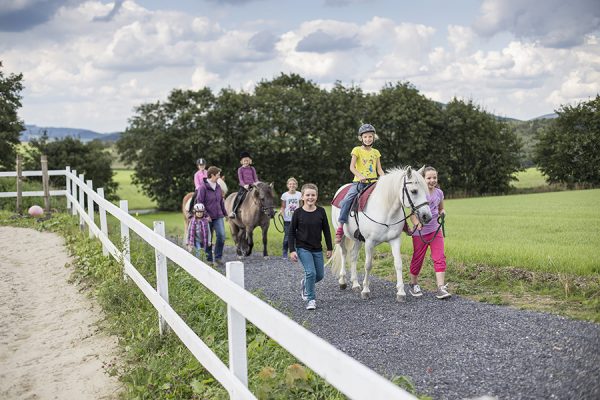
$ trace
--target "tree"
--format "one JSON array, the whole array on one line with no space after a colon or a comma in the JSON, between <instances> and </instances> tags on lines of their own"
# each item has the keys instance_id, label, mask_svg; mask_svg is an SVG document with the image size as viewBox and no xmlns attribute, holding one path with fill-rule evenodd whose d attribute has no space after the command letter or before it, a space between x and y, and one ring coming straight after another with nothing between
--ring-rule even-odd
<instances>
[{"instance_id":1,"label":"tree","mask_svg":"<svg viewBox=\"0 0 600 400\"><path fill-rule=\"evenodd\" d=\"M557 111L558 116L549 127L538 135L539 140L535 148L535 155L534 160L545 175L549 183L566 183L570 185L577 183L600 185L600 94L595 99L572 106L566 105Z\"/></svg>"},{"instance_id":2,"label":"tree","mask_svg":"<svg viewBox=\"0 0 600 400\"><path fill-rule=\"evenodd\" d=\"M522 144L512 128L505 123L497 120L494 116L483 111L472 103L454 99L446 105L444 112L444 129L432 137L428 163L435 163L434 166L440 170L440 181L445 190L473 195L506 193L510 188L510 184L514 173L520 170L520 156Z\"/></svg>"},{"instance_id":3,"label":"tree","mask_svg":"<svg viewBox=\"0 0 600 400\"><path fill-rule=\"evenodd\" d=\"M0 171L5 171L14 170L16 159L16 145L20 143L20 133L24 128L22 121L18 118L17 111L21 106L21 97L20 93L23 89L22 80L24 75L20 74L16 75L12 74L5 76L2 70L2 63L0 60Z\"/></svg>"},{"instance_id":4,"label":"tree","mask_svg":"<svg viewBox=\"0 0 600 400\"><path fill-rule=\"evenodd\" d=\"M434 161L428 159L435 131L441 131L443 122L440 108L432 101L421 95L415 87L409 83L398 83L394 85L388 84L376 95L370 96L368 100L369 108L369 116L368 121L373 124L378 131L381 142L375 144L382 154L382 166L386 168L409 165L419 168L422 164Z\"/></svg>"},{"instance_id":5,"label":"tree","mask_svg":"<svg viewBox=\"0 0 600 400\"><path fill-rule=\"evenodd\" d=\"M84 174L86 180L92 180L95 188L103 187L105 198L111 201L118 200L117 192L118 184L113 179L113 172L111 166L112 158L102 142L95 140L84 144L79 139L68 137L58 140L48 141L47 135L43 135L41 139L30 141L28 152L30 163L27 168L38 170L41 169L40 155L46 155L48 160L48 169L54 170L64 169L66 165L76 170L78 174ZM52 180L57 185L64 185L64 178L57 178Z\"/></svg>"},{"instance_id":6,"label":"tree","mask_svg":"<svg viewBox=\"0 0 600 400\"><path fill-rule=\"evenodd\" d=\"M130 124L117 143L117 148L122 159L129 165L134 166L133 183L141 185L143 191L151 198L156 201L160 209L177 209L185 193L193 190L193 174L195 170L195 160L201 155L211 164L219 163L206 150L218 145L219 138L214 127L209 125L207 116L214 107L215 99L210 89L206 88L196 91L174 89L166 101L141 105L136 110L137 114L130 120Z\"/></svg>"}]
</instances>

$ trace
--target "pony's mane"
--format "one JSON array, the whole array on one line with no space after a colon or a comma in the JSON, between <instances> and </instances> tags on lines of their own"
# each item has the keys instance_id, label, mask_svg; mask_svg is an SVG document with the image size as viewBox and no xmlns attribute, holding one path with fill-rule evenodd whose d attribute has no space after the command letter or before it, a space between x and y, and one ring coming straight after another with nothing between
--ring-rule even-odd
<instances>
[{"instance_id":1,"label":"pony's mane","mask_svg":"<svg viewBox=\"0 0 600 400\"><path fill-rule=\"evenodd\" d=\"M403 180L410 166L406 166L404 167L397 167L386 171L386 174L378 179L377 187L373 193L374 196L378 196L382 202L381 206L385 208L392 208L398 201L399 197L398 193L403 188ZM413 168L412 173L420 176L420 173Z\"/></svg>"}]
</instances>

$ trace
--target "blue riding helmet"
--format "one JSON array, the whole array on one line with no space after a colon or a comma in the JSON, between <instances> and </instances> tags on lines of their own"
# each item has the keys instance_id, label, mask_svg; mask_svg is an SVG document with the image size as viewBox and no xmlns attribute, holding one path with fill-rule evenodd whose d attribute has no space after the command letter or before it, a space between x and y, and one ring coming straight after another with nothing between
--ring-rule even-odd
<instances>
[{"instance_id":1,"label":"blue riding helmet","mask_svg":"<svg viewBox=\"0 0 600 400\"><path fill-rule=\"evenodd\" d=\"M375 128L370 124L362 124L358 130L358 135L361 136L365 133L371 133L375 134L376 132Z\"/></svg>"}]
</instances>

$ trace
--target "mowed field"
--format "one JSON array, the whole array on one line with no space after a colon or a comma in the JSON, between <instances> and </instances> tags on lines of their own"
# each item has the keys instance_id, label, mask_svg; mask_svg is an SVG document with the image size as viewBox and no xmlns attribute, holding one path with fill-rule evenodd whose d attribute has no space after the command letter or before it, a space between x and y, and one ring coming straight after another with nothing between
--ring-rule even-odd
<instances>
[{"instance_id":1,"label":"mowed field","mask_svg":"<svg viewBox=\"0 0 600 400\"><path fill-rule=\"evenodd\" d=\"M456 262L503 267L515 267L538 271L584 275L600 273L600 260L597 255L597 250L600 246L600 210L597 205L600 201L600 189L556 192L446 200L446 256ZM168 213L162 212L136 216L150 228L155 220L164 220L168 235L180 236L184 233L181 212ZM269 254L281 255L282 234L272 227L269 231ZM123 193L132 193L132 198L122 197L129 200L131 209L138 209L131 204L146 204L139 193L129 189ZM403 254L412 254L411 238L404 236L402 247ZM262 249L260 229L255 230L255 251ZM532 182L540 183L539 172L524 171ZM379 253L389 252L389 248L385 243L376 248ZM328 211L327 201L321 201Z\"/></svg>"}]
</instances>

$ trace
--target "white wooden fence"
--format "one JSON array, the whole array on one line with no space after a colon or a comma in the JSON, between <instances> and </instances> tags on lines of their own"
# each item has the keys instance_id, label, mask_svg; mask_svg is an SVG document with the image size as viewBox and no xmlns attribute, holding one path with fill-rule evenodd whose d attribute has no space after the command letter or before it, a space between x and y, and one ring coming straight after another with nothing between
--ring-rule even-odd
<instances>
[{"instance_id":1,"label":"white wooden fence","mask_svg":"<svg viewBox=\"0 0 600 400\"><path fill-rule=\"evenodd\" d=\"M102 187L94 191L92 180L84 181L84 175L67 169L49 171L50 176L66 176L66 190L50 191L51 196L66 196L67 207L74 216L78 214L81 226L87 225L90 237L96 237L101 241L105 255L109 254L124 263L124 278L134 282L158 311L160 333L172 330L205 368L218 380L229 393L232 399L256 399L248 389L246 346L246 320L251 322L307 366L351 399L379 400L380 399L417 399L359 362L340 351L253 295L244 289L244 271L242 262L227 262L225 276L213 269L185 250L164 237L164 223L154 222L154 231L128 214L127 200L122 200L119 208L104 199ZM171 307L168 300L168 280L166 264L167 258L184 269L202 284L227 303L228 317L229 365L222 362ZM156 250L157 289L153 288L129 261L129 230L133 231ZM120 221L121 238L124 244L121 251L109 240L106 219L107 212ZM100 227L95 224L94 204L98 204ZM21 176L41 176L41 171L24 171ZM0 177L17 177L16 172L1 172ZM15 197L16 193L0 193L0 197ZM24 196L42 195L37 192L23 192Z\"/></svg>"}]
</instances>

